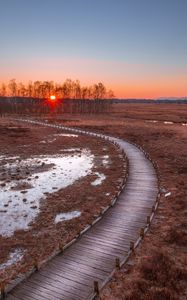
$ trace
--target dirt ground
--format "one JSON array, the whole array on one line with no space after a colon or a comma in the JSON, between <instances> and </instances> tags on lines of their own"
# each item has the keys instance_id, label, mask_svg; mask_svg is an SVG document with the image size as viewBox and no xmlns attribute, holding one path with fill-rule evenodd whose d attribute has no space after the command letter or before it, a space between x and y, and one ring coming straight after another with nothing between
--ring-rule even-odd
<instances>
[{"instance_id":1,"label":"dirt ground","mask_svg":"<svg viewBox=\"0 0 187 300\"><path fill-rule=\"evenodd\" d=\"M1 188L16 177L19 183L24 179L29 179L32 173L41 172L45 171L45 166L40 166L41 170L17 169L17 174L3 173L4 167L7 163L7 158L11 158L12 163L18 155L20 160L25 160L33 156L42 155L48 155L67 152L71 148L80 149L70 153L72 156L78 151L82 149L89 149L94 157L94 165L91 174L81 178L70 185L58 191L48 195L44 202L41 203L40 212L28 230L19 230L15 231L13 236L0 236L0 265L6 262L11 252L15 249L24 249L24 256L22 260L17 263L0 270L0 281L7 284L19 274L28 271L36 261L40 264L44 260L61 246L65 245L70 241L82 230L95 219L98 214L110 203L120 188L120 180L125 174L126 163L121 154L111 143L81 135L77 137L72 137L64 136L60 138L54 138L54 134L65 133L52 128L32 126L28 124L18 123L2 118L0 121L0 155L6 156L0 163L0 174ZM81 216L73 219L55 224L54 217L60 212L76 211L81 211ZM105 174L106 178L100 185L93 186L91 183L96 179L95 171L96 172ZM17 189L24 191L28 186L19 185ZM106 166L103 162L103 157L108 157Z\"/></svg>"},{"instance_id":2,"label":"dirt ground","mask_svg":"<svg viewBox=\"0 0 187 300\"><path fill-rule=\"evenodd\" d=\"M140 105L128 104L115 105L111 114L94 116L62 116L59 121L65 124L89 129L93 131L100 132L123 138L136 143L143 147L150 155L153 160L157 163L160 186L161 197L159 206L150 229L148 233L130 261L120 271L116 271L115 275L111 281L105 287L101 294L100 299L105 300L186 300L187 298L187 186L187 126L183 123L187 123L187 106L174 104L150 105L138 104ZM147 122L147 120L155 120L160 121L155 123ZM173 123L164 123L166 120ZM166 197L166 193L171 193Z\"/></svg>"}]
</instances>

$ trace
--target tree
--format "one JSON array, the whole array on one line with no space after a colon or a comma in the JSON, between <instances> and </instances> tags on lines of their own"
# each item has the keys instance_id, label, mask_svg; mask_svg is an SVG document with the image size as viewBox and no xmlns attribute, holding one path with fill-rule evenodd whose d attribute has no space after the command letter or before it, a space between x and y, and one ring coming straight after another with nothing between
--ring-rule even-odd
<instances>
[{"instance_id":1,"label":"tree","mask_svg":"<svg viewBox=\"0 0 187 300\"><path fill-rule=\"evenodd\" d=\"M107 90L103 83L100 82L91 86L81 86L80 81L78 80L74 81L70 79L66 79L65 82L59 83L58 84L51 81L35 81L33 84L30 80L26 85L21 82L17 84L15 79L11 79L7 86L3 83L1 84L0 93L1 96L11 96L13 97L17 96L21 97L44 98L49 98L50 94L55 94L58 98L73 99L96 99L94 100L102 99L106 99L106 98L110 99L114 98L114 94L112 90L107 91Z\"/></svg>"},{"instance_id":2,"label":"tree","mask_svg":"<svg viewBox=\"0 0 187 300\"><path fill-rule=\"evenodd\" d=\"M11 96L16 96L17 88L17 84L15 79L11 79L9 82L8 87L10 91Z\"/></svg>"},{"instance_id":3,"label":"tree","mask_svg":"<svg viewBox=\"0 0 187 300\"><path fill-rule=\"evenodd\" d=\"M1 85L0 94L2 96L6 96L6 86L3 82Z\"/></svg>"}]
</instances>

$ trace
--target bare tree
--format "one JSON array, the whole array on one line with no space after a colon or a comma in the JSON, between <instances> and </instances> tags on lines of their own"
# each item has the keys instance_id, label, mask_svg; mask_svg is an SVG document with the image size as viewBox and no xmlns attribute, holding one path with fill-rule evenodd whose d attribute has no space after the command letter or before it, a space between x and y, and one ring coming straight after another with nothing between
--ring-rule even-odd
<instances>
[{"instance_id":1,"label":"bare tree","mask_svg":"<svg viewBox=\"0 0 187 300\"><path fill-rule=\"evenodd\" d=\"M11 79L9 82L8 87L10 91L11 96L16 96L17 88L17 84L15 79Z\"/></svg>"},{"instance_id":2,"label":"bare tree","mask_svg":"<svg viewBox=\"0 0 187 300\"><path fill-rule=\"evenodd\" d=\"M6 97L6 91L7 89L5 84L3 83L1 84L0 95L4 97L5 95Z\"/></svg>"},{"instance_id":3,"label":"bare tree","mask_svg":"<svg viewBox=\"0 0 187 300\"><path fill-rule=\"evenodd\" d=\"M17 84L15 79L11 79L7 86L3 83L1 84L0 93L1 96L13 96L39 98L48 98L51 94L55 93L58 98L71 99L110 99L114 98L114 94L112 90L107 91L107 90L103 83L100 82L91 86L81 86L81 85L79 80L74 81L70 79L65 80L65 82L56 84L52 81L35 81L33 84L31 80L25 85L21 82Z\"/></svg>"}]
</instances>

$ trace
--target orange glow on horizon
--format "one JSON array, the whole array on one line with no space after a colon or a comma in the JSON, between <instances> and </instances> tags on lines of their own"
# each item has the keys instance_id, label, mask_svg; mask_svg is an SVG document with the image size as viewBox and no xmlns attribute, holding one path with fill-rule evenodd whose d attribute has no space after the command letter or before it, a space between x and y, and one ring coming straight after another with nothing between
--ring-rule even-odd
<instances>
[{"instance_id":1,"label":"orange glow on horizon","mask_svg":"<svg viewBox=\"0 0 187 300\"><path fill-rule=\"evenodd\" d=\"M1 66L0 83L0 89L2 82L8 83L11 78L16 78L17 83L22 82L27 85L30 79L32 82L40 80L47 81L52 81L61 83L70 77L74 81L78 79L83 86L90 86L95 83L102 82L108 90L112 89L116 98L147 98L170 97L187 97L187 71L185 67L165 66L153 63L151 64L145 64L131 63L115 60L114 61L91 59L67 58L45 58L37 57L26 61L28 60L16 59L16 65L8 63ZM53 94L47 99L51 102L55 102L56 98Z\"/></svg>"}]
</instances>

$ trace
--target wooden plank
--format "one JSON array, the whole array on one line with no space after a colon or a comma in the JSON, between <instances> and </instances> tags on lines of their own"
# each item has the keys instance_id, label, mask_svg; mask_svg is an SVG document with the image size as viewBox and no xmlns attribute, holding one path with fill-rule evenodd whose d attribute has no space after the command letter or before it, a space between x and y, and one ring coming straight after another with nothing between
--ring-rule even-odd
<instances>
[{"instance_id":1,"label":"wooden plank","mask_svg":"<svg viewBox=\"0 0 187 300\"><path fill-rule=\"evenodd\" d=\"M37 278L37 282L39 280L43 286L50 285L50 287L53 287L55 293L55 290L62 293L62 295L64 291L65 291L73 295L76 295L78 293L82 295L83 297L87 294L85 293L83 288L81 289L77 288L77 285L71 286L66 283L68 282L64 280L63 282L58 280L55 276L52 278L51 278L40 273L40 276L38 280ZM29 281L34 283L34 280L32 279ZM35 285L33 283L33 289Z\"/></svg>"},{"instance_id":2,"label":"wooden plank","mask_svg":"<svg viewBox=\"0 0 187 300\"><path fill-rule=\"evenodd\" d=\"M65 295L70 297L70 296L74 298L77 294L77 290L70 290L68 286L67 289L61 286L59 287L60 286L55 284L57 283L48 280L48 279L42 277L42 275L39 279L35 280L34 278L30 278L29 282L32 283L33 283L33 288L35 288L35 284L36 285L40 283L43 286L41 287L46 287L46 285L48 285L51 292L54 292L54 295Z\"/></svg>"},{"instance_id":3,"label":"wooden plank","mask_svg":"<svg viewBox=\"0 0 187 300\"><path fill-rule=\"evenodd\" d=\"M104 247L104 246L98 244L97 246L96 244L94 249L93 246L91 244L87 243L84 240L84 243L78 246L75 247L80 247L82 248L79 248L84 250L84 249L88 251L94 251L95 255L96 254L99 252L100 253L104 253L102 254L110 256L112 252L116 254L114 255L119 255L124 253L122 252L124 251L120 250L113 248L113 249L108 247Z\"/></svg>"},{"instance_id":4,"label":"wooden plank","mask_svg":"<svg viewBox=\"0 0 187 300\"><path fill-rule=\"evenodd\" d=\"M104 264L103 260L101 261L103 262L99 261L98 260L98 264L96 260L92 260L91 257L88 261L88 257L87 259L86 255L84 259L79 259L81 258L77 256L77 253L73 254L67 256L68 261L76 262L79 266L81 269L83 265L84 266L93 269L92 272L99 272L99 271L107 273L104 275L106 276L111 271L111 267L110 269L109 264ZM78 262L81 261L81 264ZM103 258L103 257L100 258L104 259ZM102 269L101 267L102 265Z\"/></svg>"},{"instance_id":5,"label":"wooden plank","mask_svg":"<svg viewBox=\"0 0 187 300\"><path fill-rule=\"evenodd\" d=\"M103 263L99 265L98 264L98 269L93 268L87 264L85 269L84 267L83 269L82 264L79 268L80 272L75 272L75 270L73 266L75 266L75 264L68 260L67 261L63 263L63 267L65 267L67 268L65 272L65 273L70 274L74 274L75 277L75 275L78 277L89 279L90 281L93 280L93 281L97 279L100 280L104 280L104 279L108 273L111 273L108 270L104 272L103 267ZM87 260L84 262L87 263ZM59 268L56 269L59 270ZM73 257L72 258L73 260Z\"/></svg>"},{"instance_id":6,"label":"wooden plank","mask_svg":"<svg viewBox=\"0 0 187 300\"><path fill-rule=\"evenodd\" d=\"M92 272L91 275L88 269L89 268L76 268L76 271L75 269L75 265L72 266L71 262L68 261L68 260L64 260L66 261L63 261L62 267L58 264L59 265L54 264L53 261L49 264L55 266L56 268L61 270L65 268L68 268L69 272L76 274L78 275L76 276L86 276L92 278L90 279L95 278L96 278L96 277L102 280L106 277L106 273L105 273L101 275L101 273L99 272L94 272L96 273Z\"/></svg>"},{"instance_id":7,"label":"wooden plank","mask_svg":"<svg viewBox=\"0 0 187 300\"><path fill-rule=\"evenodd\" d=\"M62 296L58 291L57 289L53 290L50 289L50 285L46 286L48 287L43 287L43 285L40 285L40 282L35 281L33 287L33 283L32 281L28 281L24 283L25 286L31 289L35 288L35 291L44 293L44 295L46 298L46 300L48 299L49 300L53 300L58 299L56 300L61 300ZM54 293L55 292L55 295Z\"/></svg>"},{"instance_id":8,"label":"wooden plank","mask_svg":"<svg viewBox=\"0 0 187 300\"><path fill-rule=\"evenodd\" d=\"M55 272L50 272L50 274L49 275L47 271L41 271L40 273L46 281L47 280L55 281L58 286L59 289L61 285L62 286L65 285L73 289L74 290L76 289L78 293L83 293L84 289L84 287L89 287L89 285L83 281L81 285L77 280L72 279L72 280L62 277L58 274L53 273Z\"/></svg>"}]
</instances>

